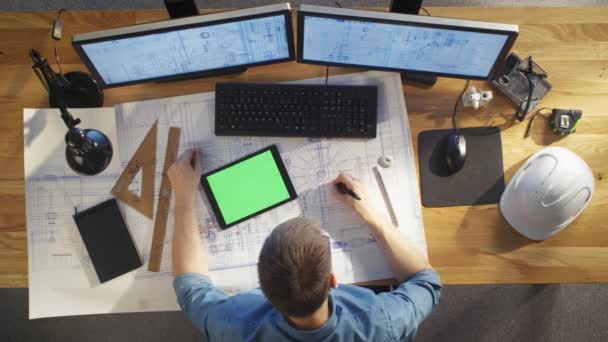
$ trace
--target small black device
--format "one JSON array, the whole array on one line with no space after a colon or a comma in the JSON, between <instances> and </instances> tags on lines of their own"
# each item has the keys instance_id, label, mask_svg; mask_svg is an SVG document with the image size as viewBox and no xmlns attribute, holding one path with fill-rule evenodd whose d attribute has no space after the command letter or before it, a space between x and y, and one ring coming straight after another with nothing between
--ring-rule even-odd
<instances>
[{"instance_id":1,"label":"small black device","mask_svg":"<svg viewBox=\"0 0 608 342\"><path fill-rule=\"evenodd\" d=\"M115 199L111 199L75 214L73 217L100 282L103 283L143 266L142 261L121 212Z\"/></svg>"},{"instance_id":2,"label":"small black device","mask_svg":"<svg viewBox=\"0 0 608 342\"><path fill-rule=\"evenodd\" d=\"M201 179L201 184L206 194L213 211L221 228L225 229L298 198L276 145L272 145L203 175Z\"/></svg>"},{"instance_id":3,"label":"small black device","mask_svg":"<svg viewBox=\"0 0 608 342\"><path fill-rule=\"evenodd\" d=\"M34 63L33 68L36 74L47 89L49 93L49 98L55 99L63 120L68 129L65 137L66 145L66 159L69 166L76 172L83 175L95 175L103 171L110 164L113 154L112 144L108 137L98 130L92 129L81 129L76 127L81 121L77 117L76 119L66 110L69 104L70 94L79 94L80 90L70 91L74 85L61 74L55 73L50 66L45 58L42 57L38 51L30 49L30 57Z\"/></svg>"},{"instance_id":4,"label":"small black device","mask_svg":"<svg viewBox=\"0 0 608 342\"><path fill-rule=\"evenodd\" d=\"M418 14L422 5L423 0L392 0L390 6L390 12L416 15Z\"/></svg>"},{"instance_id":5,"label":"small black device","mask_svg":"<svg viewBox=\"0 0 608 342\"><path fill-rule=\"evenodd\" d=\"M216 83L215 119L215 135L266 136L302 137L331 137L376 138L377 104L377 86L367 86L280 84L225 83Z\"/></svg>"},{"instance_id":6,"label":"small black device","mask_svg":"<svg viewBox=\"0 0 608 342\"><path fill-rule=\"evenodd\" d=\"M466 144L466 139L464 135L457 132L454 132L447 136L446 141L446 152L445 159L449 170L453 173L458 172L464 165L466 158L467 153Z\"/></svg>"},{"instance_id":7,"label":"small black device","mask_svg":"<svg viewBox=\"0 0 608 342\"><path fill-rule=\"evenodd\" d=\"M249 67L295 60L295 51L291 8L289 3L278 4L147 23L93 32L77 34L72 37L72 45L87 67L103 87L114 87L153 81L158 82L173 81L231 73L243 72Z\"/></svg>"},{"instance_id":8,"label":"small black device","mask_svg":"<svg viewBox=\"0 0 608 342\"><path fill-rule=\"evenodd\" d=\"M576 132L577 127L582 117L582 110L573 110L553 109L549 122L553 131L559 135L565 135Z\"/></svg>"},{"instance_id":9,"label":"small black device","mask_svg":"<svg viewBox=\"0 0 608 342\"><path fill-rule=\"evenodd\" d=\"M165 5L169 14L171 18L181 18L191 16L199 15L200 13L197 5L195 0L164 0Z\"/></svg>"},{"instance_id":10,"label":"small black device","mask_svg":"<svg viewBox=\"0 0 608 342\"><path fill-rule=\"evenodd\" d=\"M579 123L582 118L583 113L581 110L577 110L554 108L544 107L534 112L531 117L528 123L524 137L527 138L530 136L534 122L539 115L546 115L542 112L546 110L551 110L548 121L550 127L555 134L563 136L576 132Z\"/></svg>"}]
</instances>

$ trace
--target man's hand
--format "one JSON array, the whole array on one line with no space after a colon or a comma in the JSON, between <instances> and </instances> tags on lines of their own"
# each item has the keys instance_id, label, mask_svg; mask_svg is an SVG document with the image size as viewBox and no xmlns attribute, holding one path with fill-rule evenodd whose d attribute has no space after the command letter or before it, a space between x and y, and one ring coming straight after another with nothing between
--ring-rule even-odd
<instances>
[{"instance_id":1,"label":"man's hand","mask_svg":"<svg viewBox=\"0 0 608 342\"><path fill-rule=\"evenodd\" d=\"M169 168L168 175L175 193L175 221L173 237L172 260L173 272L175 276L185 273L195 273L208 274L208 258L205 242L201 239L196 218L195 201L195 195L198 190L202 173L202 155L200 151L194 150L189 150L181 155L177 161Z\"/></svg>"},{"instance_id":2,"label":"man's hand","mask_svg":"<svg viewBox=\"0 0 608 342\"><path fill-rule=\"evenodd\" d=\"M200 185L200 178L202 174L202 155L200 150L188 150L182 154L174 164L168 169L168 175L174 191L175 195L176 206L192 206L194 203L196 193Z\"/></svg>"},{"instance_id":3,"label":"man's hand","mask_svg":"<svg viewBox=\"0 0 608 342\"><path fill-rule=\"evenodd\" d=\"M386 217L382 212L375 208L372 204L365 188L357 179L347 174L341 174L331 183L340 199L355 210L366 222L370 229L371 234L375 237L381 249L384 253L392 269L396 280L401 283L414 274L426 268L430 267L426 255L420 251L418 247L397 229ZM336 183L342 183L349 189L359 196L362 200L357 200L351 196L340 193L336 187Z\"/></svg>"},{"instance_id":4,"label":"man's hand","mask_svg":"<svg viewBox=\"0 0 608 342\"><path fill-rule=\"evenodd\" d=\"M368 223L376 223L384 217L373 205L370 201L370 198L367 193L367 189L365 187L359 180L348 174L340 173L336 179L332 181L331 185L342 201L351 207ZM337 189L336 184L343 183L347 188L351 190L362 199L358 200L348 195L340 193Z\"/></svg>"}]
</instances>

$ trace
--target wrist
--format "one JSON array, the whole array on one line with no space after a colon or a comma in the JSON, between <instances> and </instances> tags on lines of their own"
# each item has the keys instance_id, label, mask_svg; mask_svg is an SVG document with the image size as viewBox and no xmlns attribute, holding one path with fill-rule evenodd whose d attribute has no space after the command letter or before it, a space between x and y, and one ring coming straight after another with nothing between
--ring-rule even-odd
<instances>
[{"instance_id":1,"label":"wrist","mask_svg":"<svg viewBox=\"0 0 608 342\"><path fill-rule=\"evenodd\" d=\"M377 211L370 211L368 212L362 213L361 215L364 221L373 229L378 229L385 226L387 223L387 221L383 214Z\"/></svg>"},{"instance_id":2,"label":"wrist","mask_svg":"<svg viewBox=\"0 0 608 342\"><path fill-rule=\"evenodd\" d=\"M185 197L176 197L175 200L175 204L176 210L194 210L195 204L195 199L193 195L191 198Z\"/></svg>"}]
</instances>

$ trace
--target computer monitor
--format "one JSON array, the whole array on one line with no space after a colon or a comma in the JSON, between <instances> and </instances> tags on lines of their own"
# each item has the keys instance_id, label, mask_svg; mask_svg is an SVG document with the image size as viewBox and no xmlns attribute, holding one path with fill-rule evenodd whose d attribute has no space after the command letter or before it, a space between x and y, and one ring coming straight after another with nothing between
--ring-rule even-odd
<instances>
[{"instance_id":1,"label":"computer monitor","mask_svg":"<svg viewBox=\"0 0 608 342\"><path fill-rule=\"evenodd\" d=\"M295 56L290 5L286 3L260 7L136 25L126 27L74 35L72 44L88 68L104 87L114 87L149 81L159 81L201 76L252 66L294 60Z\"/></svg>"},{"instance_id":2,"label":"computer monitor","mask_svg":"<svg viewBox=\"0 0 608 342\"><path fill-rule=\"evenodd\" d=\"M508 54L518 34L518 26L514 25L443 18L306 5L302 5L298 12L297 32L298 40L298 62L315 64L360 67L382 70L416 72L422 74L470 79L489 79Z\"/></svg>"}]
</instances>

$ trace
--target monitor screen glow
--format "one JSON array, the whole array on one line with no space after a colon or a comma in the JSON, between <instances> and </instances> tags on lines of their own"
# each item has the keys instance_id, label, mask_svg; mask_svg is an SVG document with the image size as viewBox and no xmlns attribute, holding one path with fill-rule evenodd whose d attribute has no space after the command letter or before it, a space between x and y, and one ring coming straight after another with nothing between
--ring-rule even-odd
<instances>
[{"instance_id":1,"label":"monitor screen glow","mask_svg":"<svg viewBox=\"0 0 608 342\"><path fill-rule=\"evenodd\" d=\"M290 57L285 15L271 16L197 27L178 29L168 31L81 44L82 48L104 82L108 86L164 77L240 66L286 59Z\"/></svg>"},{"instance_id":2,"label":"monitor screen glow","mask_svg":"<svg viewBox=\"0 0 608 342\"><path fill-rule=\"evenodd\" d=\"M480 32L412 25L384 23L375 21L357 20L311 16L304 16L303 45L302 57L304 61L312 61L324 63L375 67L379 68L420 71L448 75L463 75L480 78L488 77L509 38L508 34Z\"/></svg>"}]
</instances>

